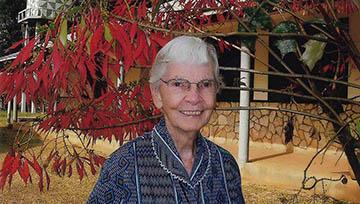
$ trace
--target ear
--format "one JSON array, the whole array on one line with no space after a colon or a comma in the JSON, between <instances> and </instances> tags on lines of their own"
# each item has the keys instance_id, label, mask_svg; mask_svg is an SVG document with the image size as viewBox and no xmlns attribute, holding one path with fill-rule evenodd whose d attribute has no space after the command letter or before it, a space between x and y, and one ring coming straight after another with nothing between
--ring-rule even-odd
<instances>
[{"instance_id":1,"label":"ear","mask_svg":"<svg viewBox=\"0 0 360 204\"><path fill-rule=\"evenodd\" d=\"M162 107L162 99L160 93L160 88L159 86L155 86L152 84L151 83L150 87L152 98L154 103L156 107L156 108L161 109Z\"/></svg>"}]
</instances>

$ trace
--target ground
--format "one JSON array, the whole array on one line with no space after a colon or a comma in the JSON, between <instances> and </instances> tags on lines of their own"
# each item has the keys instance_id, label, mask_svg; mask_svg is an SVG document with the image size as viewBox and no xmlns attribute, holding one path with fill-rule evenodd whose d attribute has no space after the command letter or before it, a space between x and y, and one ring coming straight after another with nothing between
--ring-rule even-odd
<instances>
[{"instance_id":1,"label":"ground","mask_svg":"<svg viewBox=\"0 0 360 204\"><path fill-rule=\"evenodd\" d=\"M6 186L3 192L0 192L0 203L28 203L47 203L51 204L60 203L85 203L98 177L98 173L94 176L90 174L81 181L76 173L71 177L60 177L50 171L51 182L50 189L43 192L40 192L37 184L38 178L36 174L32 173L32 183L25 185L20 178L20 176L16 173L11 186L12 187ZM320 203L347 203L345 202L337 201L328 197L323 197L320 195L312 195L311 192L302 192L295 200L296 190L291 190L279 189L272 186L249 184L251 183L243 183L243 191L246 203L266 204L269 203ZM2 161L6 154L4 153L0 153L0 161ZM39 148L38 146L33 149Z\"/></svg>"},{"instance_id":2,"label":"ground","mask_svg":"<svg viewBox=\"0 0 360 204\"><path fill-rule=\"evenodd\" d=\"M37 180L34 179L33 184L28 184L26 187L20 180L17 175L10 189L8 185L0 195L0 203L47 203L51 204L58 203L85 203L96 181L98 175L92 176L92 175L80 182L78 177L75 175L70 178L67 177L61 178L53 174L51 176L51 185L50 190L40 193L37 184ZM302 194L298 197L298 201L293 199L296 191L285 190L273 188L272 186L262 186L251 184L243 184L243 190L246 203L266 204L271 203L344 203L346 202L336 201L330 198L318 196L313 196L310 194Z\"/></svg>"},{"instance_id":3,"label":"ground","mask_svg":"<svg viewBox=\"0 0 360 204\"><path fill-rule=\"evenodd\" d=\"M75 172L72 177L59 177L53 172L49 172L51 180L50 189L40 193L37 183L38 183L38 178L36 174L32 173L32 183L25 185L20 178L17 172L13 179L11 187L7 184L4 190L0 194L0 203L74 203L85 203L97 179L99 172L94 176L90 174L88 169L88 175L81 182ZM258 185L243 182L243 191L246 203L254 203L258 204L265 203L345 203L347 202L338 201L328 197L319 195L314 195L310 192L302 192L296 198L297 190L290 190L280 189L272 186ZM15 128L11 129L7 128L0 112L0 168L1 170L3 160L7 152L8 145L12 140L11 135L19 133ZM32 139L32 150L39 152L42 144L40 135ZM48 155L49 150L45 150L45 155Z\"/></svg>"}]
</instances>

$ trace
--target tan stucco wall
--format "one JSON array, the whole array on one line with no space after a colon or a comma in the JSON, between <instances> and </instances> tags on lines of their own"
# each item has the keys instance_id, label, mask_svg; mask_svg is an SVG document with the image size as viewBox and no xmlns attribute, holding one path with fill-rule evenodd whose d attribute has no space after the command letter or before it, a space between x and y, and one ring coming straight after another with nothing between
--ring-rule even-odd
<instances>
[{"instance_id":1,"label":"tan stucco wall","mask_svg":"<svg viewBox=\"0 0 360 204\"><path fill-rule=\"evenodd\" d=\"M257 58L254 63L254 70L266 72L269 71L269 67L267 66L269 59L269 53L267 48L258 40L257 39L255 46L255 54ZM267 89L268 87L268 75L264 75L254 74L254 88L258 88ZM266 92L254 92L253 97L254 100L268 100L268 93ZM265 45L269 45L269 37L267 36L261 36L259 37Z\"/></svg>"}]
</instances>

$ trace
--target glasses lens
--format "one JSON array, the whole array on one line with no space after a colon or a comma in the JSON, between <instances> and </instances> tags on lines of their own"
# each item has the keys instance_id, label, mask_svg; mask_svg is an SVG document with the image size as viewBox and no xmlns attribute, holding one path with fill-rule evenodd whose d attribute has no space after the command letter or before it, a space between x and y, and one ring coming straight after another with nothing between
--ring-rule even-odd
<instances>
[{"instance_id":1,"label":"glasses lens","mask_svg":"<svg viewBox=\"0 0 360 204\"><path fill-rule=\"evenodd\" d=\"M199 82L198 83L198 87L201 89L214 89L216 86L216 82L213 80L203 80Z\"/></svg>"},{"instance_id":2,"label":"glasses lens","mask_svg":"<svg viewBox=\"0 0 360 204\"><path fill-rule=\"evenodd\" d=\"M215 80L211 79L207 79L200 81L196 83L192 83L189 81L185 79L172 79L168 81L162 81L167 84L170 88L174 89L174 91L186 91L190 90L191 84L196 84L197 87L199 91L212 92L217 88L217 83Z\"/></svg>"},{"instance_id":3,"label":"glasses lens","mask_svg":"<svg viewBox=\"0 0 360 204\"><path fill-rule=\"evenodd\" d=\"M173 79L168 81L169 85L170 86L174 88L188 89L190 86L190 82L186 80L182 79Z\"/></svg>"}]
</instances>

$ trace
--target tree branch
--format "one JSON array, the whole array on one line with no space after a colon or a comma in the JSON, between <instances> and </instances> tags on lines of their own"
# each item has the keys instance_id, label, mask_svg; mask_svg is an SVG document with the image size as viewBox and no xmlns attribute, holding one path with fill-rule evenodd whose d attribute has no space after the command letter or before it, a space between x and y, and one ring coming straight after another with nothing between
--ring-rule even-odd
<instances>
[{"instance_id":1,"label":"tree branch","mask_svg":"<svg viewBox=\"0 0 360 204\"><path fill-rule=\"evenodd\" d=\"M246 107L242 106L236 106L238 107L234 107L218 108L220 107L215 108L215 111L226 111L245 110L271 110L276 111L293 113L295 114L307 116L313 118L324 120L337 124L342 125L336 120L332 119L328 117L322 116L304 112L289 109L274 107L256 107L250 106Z\"/></svg>"}]
</instances>

